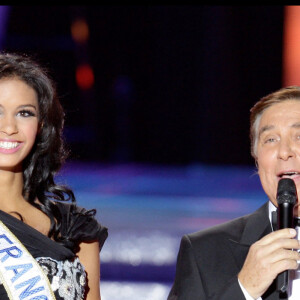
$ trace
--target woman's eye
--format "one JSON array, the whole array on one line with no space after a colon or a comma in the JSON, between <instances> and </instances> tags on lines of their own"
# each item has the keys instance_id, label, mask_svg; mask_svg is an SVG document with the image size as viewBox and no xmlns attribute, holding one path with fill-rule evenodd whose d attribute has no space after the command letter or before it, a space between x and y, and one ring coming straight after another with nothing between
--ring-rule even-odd
<instances>
[{"instance_id":1,"label":"woman's eye","mask_svg":"<svg viewBox=\"0 0 300 300\"><path fill-rule=\"evenodd\" d=\"M37 115L32 111L30 110L22 110L18 112L18 116L19 115L23 117L29 117Z\"/></svg>"}]
</instances>

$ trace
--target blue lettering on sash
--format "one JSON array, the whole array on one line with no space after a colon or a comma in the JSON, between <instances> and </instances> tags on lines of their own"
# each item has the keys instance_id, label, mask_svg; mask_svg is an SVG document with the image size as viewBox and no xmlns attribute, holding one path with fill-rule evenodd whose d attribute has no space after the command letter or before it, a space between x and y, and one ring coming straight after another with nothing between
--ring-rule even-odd
<instances>
[{"instance_id":1,"label":"blue lettering on sash","mask_svg":"<svg viewBox=\"0 0 300 300\"><path fill-rule=\"evenodd\" d=\"M27 286L25 290L20 294L19 299L23 299L28 297L34 294L43 290L45 289L43 288L45 287L41 286L33 290L32 289L35 284L41 279L40 276L36 276L26 281L16 285L15 287L16 289L23 288L21 287Z\"/></svg>"},{"instance_id":2,"label":"blue lettering on sash","mask_svg":"<svg viewBox=\"0 0 300 300\"><path fill-rule=\"evenodd\" d=\"M36 284L36 283L40 281L40 276L36 276L24 282L22 282L14 286L17 290L25 286L26 286L26 290L22 291L19 297L21 300L31 296L45 289L43 286L37 287L39 288L32 289ZM12 283L18 279L29 270L34 266L30 263L28 264L23 264L5 267L7 271L8 270L12 270L15 275L11 280ZM0 249L0 253L6 253L6 255L1 258L1 263L5 261L10 257L17 258L22 257L23 251L16 246L13 246L8 248ZM31 298L27 300L48 300L48 297L45 295L37 295ZM0 239L3 239L10 244L14 244L5 234L1 234Z\"/></svg>"},{"instance_id":3,"label":"blue lettering on sash","mask_svg":"<svg viewBox=\"0 0 300 300\"><path fill-rule=\"evenodd\" d=\"M5 234L1 234L3 235L0 235L0 240L2 238L6 240L8 243L13 244L13 243Z\"/></svg>"},{"instance_id":4,"label":"blue lettering on sash","mask_svg":"<svg viewBox=\"0 0 300 300\"><path fill-rule=\"evenodd\" d=\"M11 266L5 267L6 270L13 270L15 274L15 275L11 280L12 283L16 281L18 279L30 269L34 266L30 263L28 264L23 264ZM21 269L21 271L17 271L20 269Z\"/></svg>"},{"instance_id":5,"label":"blue lettering on sash","mask_svg":"<svg viewBox=\"0 0 300 300\"><path fill-rule=\"evenodd\" d=\"M1 262L7 261L6 260L10 257L19 258L22 254L23 253L22 250L21 250L15 246L13 246L8 248L2 249L1 248L0 253L6 252L7 253L3 258L2 256ZM15 249L16 253L14 254L13 252Z\"/></svg>"}]
</instances>

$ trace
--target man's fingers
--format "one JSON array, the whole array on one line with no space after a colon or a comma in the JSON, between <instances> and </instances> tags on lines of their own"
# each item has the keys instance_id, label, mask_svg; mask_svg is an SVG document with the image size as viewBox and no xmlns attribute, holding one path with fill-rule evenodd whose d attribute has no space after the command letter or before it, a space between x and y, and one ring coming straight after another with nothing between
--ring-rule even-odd
<instances>
[{"instance_id":1,"label":"man's fingers","mask_svg":"<svg viewBox=\"0 0 300 300\"><path fill-rule=\"evenodd\" d=\"M273 242L278 239L286 238L287 239L291 239L295 237L296 235L296 230L292 228L284 228L286 229L282 229L275 231L274 231L269 234L265 236L256 243L259 243L261 245L267 245Z\"/></svg>"},{"instance_id":2,"label":"man's fingers","mask_svg":"<svg viewBox=\"0 0 300 300\"><path fill-rule=\"evenodd\" d=\"M284 238L280 238L276 240L271 244L263 246L264 247L269 247L270 251L271 252L275 251L278 249L294 249L298 250L300 247L299 241L293 238L291 239Z\"/></svg>"},{"instance_id":3,"label":"man's fingers","mask_svg":"<svg viewBox=\"0 0 300 300\"><path fill-rule=\"evenodd\" d=\"M287 250L283 249L278 249L280 250L275 251L271 257L270 258L270 263L275 263L279 262L283 260L287 260L294 261L296 262L300 260L300 254L296 251Z\"/></svg>"},{"instance_id":4,"label":"man's fingers","mask_svg":"<svg viewBox=\"0 0 300 300\"><path fill-rule=\"evenodd\" d=\"M297 269L299 265L296 260L292 259L284 259L286 260L281 260L273 264L273 268L274 272L278 274L284 271L293 269L295 270Z\"/></svg>"}]
</instances>

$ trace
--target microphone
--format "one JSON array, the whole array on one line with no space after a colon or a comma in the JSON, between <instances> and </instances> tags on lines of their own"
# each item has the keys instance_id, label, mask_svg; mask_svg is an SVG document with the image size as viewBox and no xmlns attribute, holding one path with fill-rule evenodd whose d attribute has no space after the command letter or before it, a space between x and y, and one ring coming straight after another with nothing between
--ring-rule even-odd
<instances>
[{"instance_id":1,"label":"microphone","mask_svg":"<svg viewBox=\"0 0 300 300\"><path fill-rule=\"evenodd\" d=\"M283 178L279 180L277 190L277 195L276 197L278 205L277 212L277 229L290 228L294 228L293 213L294 207L297 201L297 193L296 186L294 182L291 178ZM287 292L288 286L288 270L286 270L277 275L277 291L283 293Z\"/></svg>"}]
</instances>

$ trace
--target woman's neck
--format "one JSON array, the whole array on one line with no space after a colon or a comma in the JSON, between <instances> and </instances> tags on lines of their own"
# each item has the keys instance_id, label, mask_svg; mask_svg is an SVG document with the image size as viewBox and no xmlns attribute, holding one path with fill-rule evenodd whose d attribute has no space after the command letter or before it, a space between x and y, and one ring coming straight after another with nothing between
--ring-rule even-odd
<instances>
[{"instance_id":1,"label":"woman's neck","mask_svg":"<svg viewBox=\"0 0 300 300\"><path fill-rule=\"evenodd\" d=\"M23 188L23 176L22 172L13 172L0 170L0 209L5 211L9 210L13 210L21 207L24 203L22 202L26 202L22 194Z\"/></svg>"}]
</instances>

